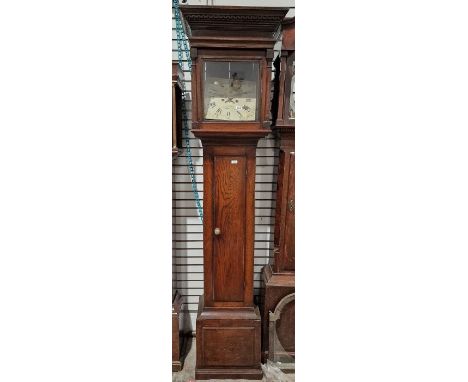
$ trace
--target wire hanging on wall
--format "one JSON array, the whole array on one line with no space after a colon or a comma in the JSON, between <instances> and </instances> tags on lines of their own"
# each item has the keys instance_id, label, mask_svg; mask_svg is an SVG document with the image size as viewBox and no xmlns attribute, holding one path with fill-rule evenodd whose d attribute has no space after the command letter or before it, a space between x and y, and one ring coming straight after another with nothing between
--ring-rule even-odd
<instances>
[{"instance_id":1,"label":"wire hanging on wall","mask_svg":"<svg viewBox=\"0 0 468 382\"><path fill-rule=\"evenodd\" d=\"M201 204L196 182L190 143L189 129L188 124L186 102L187 104L187 93L184 80L182 83L182 107L183 129L185 143L187 164L191 181L192 189L200 219L203 223L203 210ZM190 72L192 67L191 62L191 58L189 52L187 39L183 29L178 0L172 0L172 7L174 12L176 24L177 43L178 61L179 67L183 72L183 54L185 53L187 64Z\"/></svg>"}]
</instances>

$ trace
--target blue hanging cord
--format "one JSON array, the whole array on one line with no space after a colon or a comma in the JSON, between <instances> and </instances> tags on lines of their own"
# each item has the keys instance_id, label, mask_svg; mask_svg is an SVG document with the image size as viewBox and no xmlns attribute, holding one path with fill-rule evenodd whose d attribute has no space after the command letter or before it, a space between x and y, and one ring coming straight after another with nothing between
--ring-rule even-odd
<instances>
[{"instance_id":1,"label":"blue hanging cord","mask_svg":"<svg viewBox=\"0 0 468 382\"><path fill-rule=\"evenodd\" d=\"M191 181L192 189L200 219L203 223L203 210L202 208L195 178L195 172L193 164L190 142L189 130L187 116L187 109L186 105L187 101L187 93L184 80L182 82L182 107L183 129L183 134L185 142L186 156L187 164ZM172 0L172 8L174 12L176 24L178 60L179 67L183 72L183 54L185 54L189 72L192 68L192 64L188 46L187 38L183 29L178 0Z\"/></svg>"}]
</instances>

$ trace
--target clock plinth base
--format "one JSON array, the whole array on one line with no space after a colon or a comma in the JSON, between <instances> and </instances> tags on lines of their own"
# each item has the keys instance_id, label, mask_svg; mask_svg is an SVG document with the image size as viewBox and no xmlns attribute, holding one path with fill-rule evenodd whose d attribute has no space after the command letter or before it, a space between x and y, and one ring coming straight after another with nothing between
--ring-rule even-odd
<instances>
[{"instance_id":1,"label":"clock plinth base","mask_svg":"<svg viewBox=\"0 0 468 382\"><path fill-rule=\"evenodd\" d=\"M176 292L173 298L172 311L172 371L175 372L182 370L182 351L184 343L184 334L181 329L182 327L182 313L181 309L183 302L182 298L180 294Z\"/></svg>"},{"instance_id":2,"label":"clock plinth base","mask_svg":"<svg viewBox=\"0 0 468 382\"><path fill-rule=\"evenodd\" d=\"M195 375L197 380L216 379L240 379L261 380L263 376L261 365L261 319L258 307L246 308L214 308L204 307L203 297L200 297L196 327L196 371Z\"/></svg>"},{"instance_id":3,"label":"clock plinth base","mask_svg":"<svg viewBox=\"0 0 468 382\"><path fill-rule=\"evenodd\" d=\"M295 292L295 272L275 273L270 265L266 265L263 269L262 273L264 285L265 285L261 301L262 323L262 362L266 363L269 358L269 311L274 312L280 301L286 296ZM286 358L294 357L295 353L295 333L294 326L295 312L294 303L288 306L283 313L282 317L283 323L277 330L277 334L281 342L284 349L284 355ZM277 353L277 357L281 355Z\"/></svg>"}]
</instances>

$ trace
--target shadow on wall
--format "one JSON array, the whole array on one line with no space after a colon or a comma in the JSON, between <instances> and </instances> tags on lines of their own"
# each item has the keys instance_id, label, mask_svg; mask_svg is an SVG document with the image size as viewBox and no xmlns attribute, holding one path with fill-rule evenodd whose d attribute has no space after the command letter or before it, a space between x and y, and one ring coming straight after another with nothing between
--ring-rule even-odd
<instances>
[{"instance_id":1,"label":"shadow on wall","mask_svg":"<svg viewBox=\"0 0 468 382\"><path fill-rule=\"evenodd\" d=\"M187 152L185 148L180 156L175 160L173 168L173 194L172 198L173 218L173 293L177 290L183 301L180 324L184 335L190 335L195 330L194 323L199 297L203 292L203 230L202 223L198 216L198 212L194 198L187 162ZM202 149L200 142L190 134L190 142L198 190L203 204ZM190 120L191 113L189 108L187 116ZM186 147L184 138L182 146Z\"/></svg>"}]
</instances>

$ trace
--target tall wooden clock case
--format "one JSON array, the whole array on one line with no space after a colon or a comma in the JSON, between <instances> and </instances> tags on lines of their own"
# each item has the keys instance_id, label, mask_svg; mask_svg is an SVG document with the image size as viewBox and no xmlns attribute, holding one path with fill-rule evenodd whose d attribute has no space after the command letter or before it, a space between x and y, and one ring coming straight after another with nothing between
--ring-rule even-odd
<instances>
[{"instance_id":1,"label":"tall wooden clock case","mask_svg":"<svg viewBox=\"0 0 468 382\"><path fill-rule=\"evenodd\" d=\"M183 74L177 62L172 61L172 157L173 161L178 155L182 147L182 87L181 82L183 79ZM182 310L183 300L181 295L173 288L172 303L172 371L175 372L182 370L182 351L184 343L184 334L182 330L183 314Z\"/></svg>"},{"instance_id":2,"label":"tall wooden clock case","mask_svg":"<svg viewBox=\"0 0 468 382\"><path fill-rule=\"evenodd\" d=\"M272 106L272 111L274 122L273 129L279 142L279 158L274 240L274 263L266 266L263 271L264 293L262 300L262 338L263 356L272 360L289 359L295 355L295 224L294 216L295 202L295 72L295 23L294 18L283 20L282 29L282 43L281 54L274 62L275 67L274 96ZM273 338L281 345L276 347Z\"/></svg>"},{"instance_id":3,"label":"tall wooden clock case","mask_svg":"<svg viewBox=\"0 0 468 382\"><path fill-rule=\"evenodd\" d=\"M194 135L201 139L203 147L204 175L204 295L200 298L196 328L196 379L219 379L232 378L261 379L261 321L259 309L253 304L253 286L256 147L259 139L270 133L270 89L273 49L281 22L289 9L283 8L200 6L180 6L190 43L192 63L192 126Z\"/></svg>"}]
</instances>

